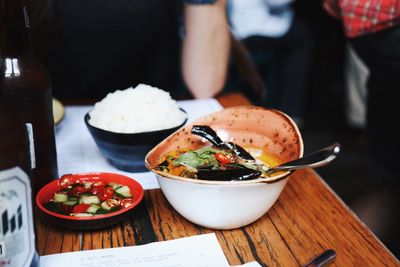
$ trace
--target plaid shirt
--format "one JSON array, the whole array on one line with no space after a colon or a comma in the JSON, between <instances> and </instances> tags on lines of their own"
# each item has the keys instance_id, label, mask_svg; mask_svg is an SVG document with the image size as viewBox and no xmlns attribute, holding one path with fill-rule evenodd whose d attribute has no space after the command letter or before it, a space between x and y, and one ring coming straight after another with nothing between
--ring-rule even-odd
<instances>
[{"instance_id":1,"label":"plaid shirt","mask_svg":"<svg viewBox=\"0 0 400 267\"><path fill-rule=\"evenodd\" d=\"M342 19L345 31L346 37L356 37L368 33L379 31L400 24L400 0L324 0L324 7L328 13L335 17Z\"/></svg>"}]
</instances>

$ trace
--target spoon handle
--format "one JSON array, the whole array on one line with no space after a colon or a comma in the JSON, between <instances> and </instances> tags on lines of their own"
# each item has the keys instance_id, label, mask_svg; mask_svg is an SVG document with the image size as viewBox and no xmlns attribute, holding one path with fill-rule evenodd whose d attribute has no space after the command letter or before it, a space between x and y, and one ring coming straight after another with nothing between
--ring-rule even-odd
<instances>
[{"instance_id":1,"label":"spoon handle","mask_svg":"<svg viewBox=\"0 0 400 267\"><path fill-rule=\"evenodd\" d=\"M340 150L340 143L335 143L327 147L318 151L307 155L300 158L296 160L291 161L270 169L270 170L266 172L274 172L280 170L294 170L306 168L314 168L322 166L326 164L335 159L338 154Z\"/></svg>"},{"instance_id":2,"label":"spoon handle","mask_svg":"<svg viewBox=\"0 0 400 267\"><path fill-rule=\"evenodd\" d=\"M334 261L336 258L336 253L334 250L330 249L329 249L327 250L326 250L315 258L311 260L311 261L304 265L304 267L321 267L326 266L330 263Z\"/></svg>"}]
</instances>

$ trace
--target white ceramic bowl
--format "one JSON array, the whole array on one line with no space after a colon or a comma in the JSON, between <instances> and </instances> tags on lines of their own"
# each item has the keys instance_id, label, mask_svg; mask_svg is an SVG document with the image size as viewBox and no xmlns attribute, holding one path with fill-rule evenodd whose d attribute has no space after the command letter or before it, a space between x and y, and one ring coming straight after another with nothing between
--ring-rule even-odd
<instances>
[{"instance_id":1,"label":"white ceramic bowl","mask_svg":"<svg viewBox=\"0 0 400 267\"><path fill-rule=\"evenodd\" d=\"M285 114L279 111L257 107L242 106L238 107L228 108L199 119L174 133L161 142L148 153L145 159L145 164L147 168L156 174L161 189L170 204L184 217L195 224L214 229L233 229L247 225L255 221L265 214L275 203L290 177L291 172L283 172L278 175L270 177L244 181L207 181L176 176L160 171L156 167L166 153L181 148L196 149L210 144L205 139L190 133L193 125L210 125L224 141L230 141L245 147L250 145L257 148L267 147L269 152L279 158L281 162L297 159L303 155L303 142L299 131L294 121Z\"/></svg>"},{"instance_id":2,"label":"white ceramic bowl","mask_svg":"<svg viewBox=\"0 0 400 267\"><path fill-rule=\"evenodd\" d=\"M221 184L219 185L194 183L190 181L174 180L164 176L157 175L157 179L164 194L171 205L185 218L194 223L205 227L217 229L232 229L242 227L255 221L267 212L276 201L289 178L282 179L275 183L264 183L240 184L236 182L230 184Z\"/></svg>"}]
</instances>

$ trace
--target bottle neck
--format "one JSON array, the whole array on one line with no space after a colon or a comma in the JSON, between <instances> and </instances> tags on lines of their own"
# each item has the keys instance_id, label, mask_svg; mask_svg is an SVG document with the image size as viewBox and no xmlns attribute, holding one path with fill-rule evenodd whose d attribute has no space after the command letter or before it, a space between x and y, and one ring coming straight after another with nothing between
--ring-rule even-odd
<instances>
[{"instance_id":1,"label":"bottle neck","mask_svg":"<svg viewBox=\"0 0 400 267\"><path fill-rule=\"evenodd\" d=\"M32 53L30 26L28 9L24 0L0 0L2 2L0 8L0 25L0 46L1 50L0 55L3 58L15 58Z\"/></svg>"}]
</instances>

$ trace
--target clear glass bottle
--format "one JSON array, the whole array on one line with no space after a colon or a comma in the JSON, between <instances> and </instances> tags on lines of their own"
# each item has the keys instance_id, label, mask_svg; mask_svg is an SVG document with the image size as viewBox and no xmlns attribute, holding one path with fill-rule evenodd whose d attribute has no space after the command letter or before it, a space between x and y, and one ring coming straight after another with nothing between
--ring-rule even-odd
<instances>
[{"instance_id":1,"label":"clear glass bottle","mask_svg":"<svg viewBox=\"0 0 400 267\"><path fill-rule=\"evenodd\" d=\"M35 55L32 48L30 35L29 14L25 0L0 0L0 43L1 57L4 67L1 73L0 86L4 99L9 103L13 103L10 107L27 126L31 140L32 138L34 144L31 148L32 164L32 184L34 194L47 183L58 176L57 162L55 140L55 134L52 105L52 94L49 76L44 66Z\"/></svg>"}]
</instances>

